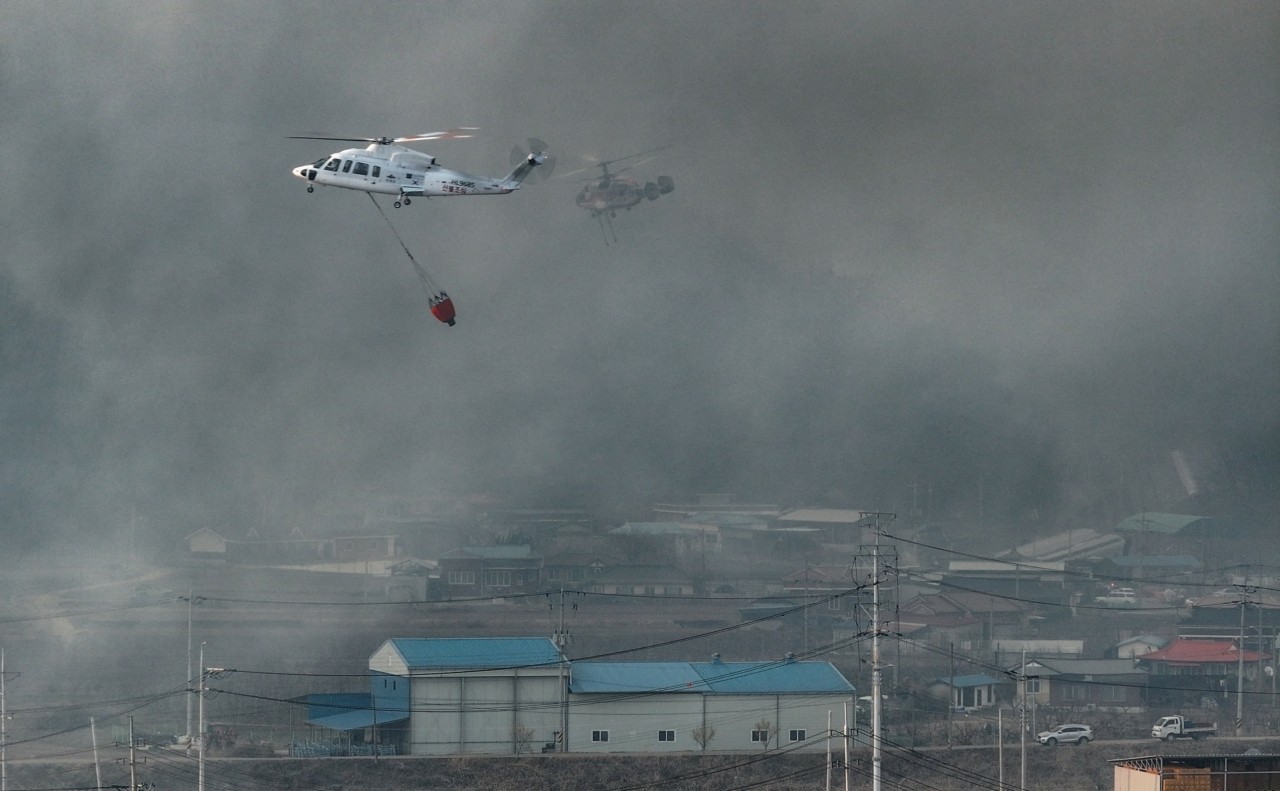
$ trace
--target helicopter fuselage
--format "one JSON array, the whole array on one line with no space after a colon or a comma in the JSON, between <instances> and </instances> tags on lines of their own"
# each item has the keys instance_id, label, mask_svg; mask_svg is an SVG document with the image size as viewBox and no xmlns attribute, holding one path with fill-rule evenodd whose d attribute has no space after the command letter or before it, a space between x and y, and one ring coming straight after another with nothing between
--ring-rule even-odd
<instances>
[{"instance_id":1,"label":"helicopter fuselage","mask_svg":"<svg viewBox=\"0 0 1280 791\"><path fill-rule=\"evenodd\" d=\"M578 206L589 211L594 215L606 212L628 209L640 203L644 196L643 190L637 182L631 179L614 177L607 181L595 182L585 185L574 200Z\"/></svg>"},{"instance_id":2,"label":"helicopter fuselage","mask_svg":"<svg viewBox=\"0 0 1280 791\"><path fill-rule=\"evenodd\" d=\"M351 148L324 157L313 163L292 168L293 175L307 182L309 191L316 185L337 187L405 198L508 194L519 188L525 174L518 168L505 178L473 175L441 167L433 156L394 144L373 143L365 148ZM546 157L539 153L530 155L528 164L539 165Z\"/></svg>"}]
</instances>

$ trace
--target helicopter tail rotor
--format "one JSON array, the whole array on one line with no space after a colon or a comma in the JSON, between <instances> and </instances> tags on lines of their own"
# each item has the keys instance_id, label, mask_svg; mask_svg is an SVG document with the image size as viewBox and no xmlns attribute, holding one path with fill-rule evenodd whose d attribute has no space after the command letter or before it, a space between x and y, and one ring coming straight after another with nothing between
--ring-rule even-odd
<instances>
[{"instance_id":1,"label":"helicopter tail rotor","mask_svg":"<svg viewBox=\"0 0 1280 791\"><path fill-rule=\"evenodd\" d=\"M534 183L545 180L550 177L555 168L556 158L548 153L548 145L543 141L536 138L529 138L527 150L517 145L513 147L510 157L510 164L515 167L528 160L531 155L539 155L543 157L541 166L530 172L527 178L528 183Z\"/></svg>"}]
</instances>

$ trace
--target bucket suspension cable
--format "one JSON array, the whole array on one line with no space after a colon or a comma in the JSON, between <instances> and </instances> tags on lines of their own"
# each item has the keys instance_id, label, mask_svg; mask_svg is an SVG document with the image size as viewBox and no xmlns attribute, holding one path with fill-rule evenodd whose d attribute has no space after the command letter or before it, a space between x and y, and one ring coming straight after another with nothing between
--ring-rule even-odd
<instances>
[{"instance_id":1,"label":"bucket suspension cable","mask_svg":"<svg viewBox=\"0 0 1280 791\"><path fill-rule=\"evenodd\" d=\"M436 284L424 267L418 263L385 212L371 193L366 193L405 253L428 296L429 307L432 313L438 320L451 326L455 325L456 310L451 299L447 293Z\"/></svg>"}]
</instances>

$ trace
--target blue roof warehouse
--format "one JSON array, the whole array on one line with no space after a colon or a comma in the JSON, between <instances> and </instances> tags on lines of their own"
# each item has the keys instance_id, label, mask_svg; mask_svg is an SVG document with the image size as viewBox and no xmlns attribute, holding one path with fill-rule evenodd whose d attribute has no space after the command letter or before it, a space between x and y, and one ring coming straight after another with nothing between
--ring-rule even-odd
<instances>
[{"instance_id":1,"label":"blue roof warehouse","mask_svg":"<svg viewBox=\"0 0 1280 791\"><path fill-rule=\"evenodd\" d=\"M718 656L704 662L638 662L570 661L562 658L551 638L397 638L386 641L369 659L370 695L310 695L309 725L340 732L367 750L414 755L505 754L544 751L601 752L675 752L708 750L825 749L829 714L837 724L856 690L830 662L784 659L760 662L721 661Z\"/></svg>"}]
</instances>

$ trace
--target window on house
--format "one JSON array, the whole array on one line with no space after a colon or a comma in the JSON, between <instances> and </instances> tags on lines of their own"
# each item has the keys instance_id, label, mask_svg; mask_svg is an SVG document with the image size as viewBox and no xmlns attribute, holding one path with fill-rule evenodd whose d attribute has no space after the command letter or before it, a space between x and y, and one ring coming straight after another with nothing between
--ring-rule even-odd
<instances>
[{"instance_id":1,"label":"window on house","mask_svg":"<svg viewBox=\"0 0 1280 791\"><path fill-rule=\"evenodd\" d=\"M658 742L675 742L675 730L658 730Z\"/></svg>"},{"instance_id":2,"label":"window on house","mask_svg":"<svg viewBox=\"0 0 1280 791\"><path fill-rule=\"evenodd\" d=\"M1127 692L1126 688L1118 686L1104 686L1102 696L1105 701L1123 701L1127 699Z\"/></svg>"},{"instance_id":3,"label":"window on house","mask_svg":"<svg viewBox=\"0 0 1280 791\"><path fill-rule=\"evenodd\" d=\"M1086 699L1086 688L1078 684L1067 684L1063 691L1063 696L1065 700L1073 701Z\"/></svg>"},{"instance_id":4,"label":"window on house","mask_svg":"<svg viewBox=\"0 0 1280 791\"><path fill-rule=\"evenodd\" d=\"M664 595L670 596L674 596L679 595L681 591L679 586L664 586L663 591Z\"/></svg>"},{"instance_id":5,"label":"window on house","mask_svg":"<svg viewBox=\"0 0 1280 791\"><path fill-rule=\"evenodd\" d=\"M592 730L592 742L609 742L609 731L605 730Z\"/></svg>"},{"instance_id":6,"label":"window on house","mask_svg":"<svg viewBox=\"0 0 1280 791\"><path fill-rule=\"evenodd\" d=\"M644 586L644 594L650 596L656 595L656 586Z\"/></svg>"},{"instance_id":7,"label":"window on house","mask_svg":"<svg viewBox=\"0 0 1280 791\"><path fill-rule=\"evenodd\" d=\"M511 584L511 570L491 570L484 571L484 584L488 586L494 586L509 587Z\"/></svg>"},{"instance_id":8,"label":"window on house","mask_svg":"<svg viewBox=\"0 0 1280 791\"><path fill-rule=\"evenodd\" d=\"M546 569L547 579L550 581L556 581L560 580L561 576L561 571L558 569Z\"/></svg>"},{"instance_id":9,"label":"window on house","mask_svg":"<svg viewBox=\"0 0 1280 791\"><path fill-rule=\"evenodd\" d=\"M837 597L833 597L828 601L827 606L828 609L837 611L842 609L842 602L841 598Z\"/></svg>"},{"instance_id":10,"label":"window on house","mask_svg":"<svg viewBox=\"0 0 1280 791\"><path fill-rule=\"evenodd\" d=\"M475 571L448 571L448 584L455 585L474 585L475 581Z\"/></svg>"},{"instance_id":11,"label":"window on house","mask_svg":"<svg viewBox=\"0 0 1280 791\"><path fill-rule=\"evenodd\" d=\"M807 737L807 731L804 729L791 729L789 732L789 741L794 742L804 741Z\"/></svg>"},{"instance_id":12,"label":"window on house","mask_svg":"<svg viewBox=\"0 0 1280 791\"><path fill-rule=\"evenodd\" d=\"M1026 682L1026 694L1030 695L1034 694L1038 695L1041 691L1041 680L1037 678L1035 679L1028 679Z\"/></svg>"},{"instance_id":13,"label":"window on house","mask_svg":"<svg viewBox=\"0 0 1280 791\"><path fill-rule=\"evenodd\" d=\"M754 743L767 743L769 740L769 731L765 730L752 730L751 735L751 741Z\"/></svg>"}]
</instances>

